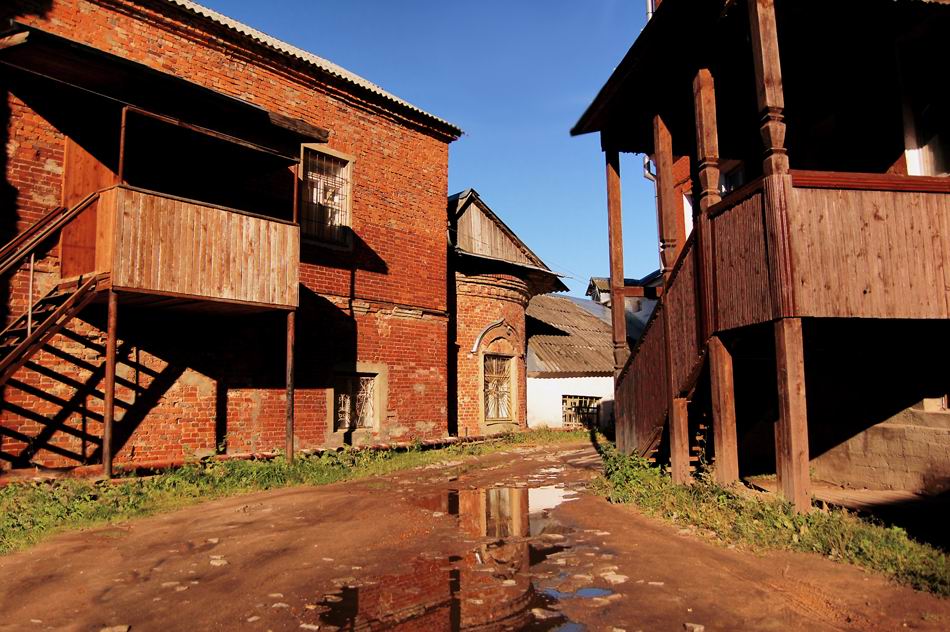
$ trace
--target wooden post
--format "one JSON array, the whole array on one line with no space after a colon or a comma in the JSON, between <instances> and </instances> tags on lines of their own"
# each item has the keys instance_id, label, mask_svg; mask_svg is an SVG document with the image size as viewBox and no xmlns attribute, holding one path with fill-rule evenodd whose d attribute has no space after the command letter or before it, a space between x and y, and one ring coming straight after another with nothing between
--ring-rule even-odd
<instances>
[{"instance_id":1,"label":"wooden post","mask_svg":"<svg viewBox=\"0 0 950 632\"><path fill-rule=\"evenodd\" d=\"M118 300L116 292L110 289L108 295L107 340L106 345L104 399L104 420L102 440L102 454L104 474L107 478L113 478L113 427L115 407L115 386L117 343L117 314Z\"/></svg>"},{"instance_id":2,"label":"wooden post","mask_svg":"<svg viewBox=\"0 0 950 632\"><path fill-rule=\"evenodd\" d=\"M732 355L719 336L712 336L709 341L709 357L713 426L713 438L715 454L715 464L714 473L716 481L722 484L728 484L738 480L739 475L733 367Z\"/></svg>"},{"instance_id":3,"label":"wooden post","mask_svg":"<svg viewBox=\"0 0 950 632\"><path fill-rule=\"evenodd\" d=\"M778 486L785 498L791 502L798 511L810 510L809 477L809 455L802 325L801 319L790 318L776 321L774 325L778 384L779 418L775 428L776 463Z\"/></svg>"},{"instance_id":4,"label":"wooden post","mask_svg":"<svg viewBox=\"0 0 950 632\"><path fill-rule=\"evenodd\" d=\"M612 332L614 351L614 370L615 380L625 365L629 354L627 339L625 309L621 194L619 151L605 146L609 242L609 252Z\"/></svg>"},{"instance_id":5,"label":"wooden post","mask_svg":"<svg viewBox=\"0 0 950 632\"><path fill-rule=\"evenodd\" d=\"M687 484L691 479L689 459L688 399L680 397L673 397L669 418L670 460L672 481L677 484Z\"/></svg>"},{"instance_id":6,"label":"wooden post","mask_svg":"<svg viewBox=\"0 0 950 632\"><path fill-rule=\"evenodd\" d=\"M698 248L700 316L701 347L716 329L715 314L713 244L711 219L708 214L710 208L721 200L719 185L720 181L717 118L714 83L711 72L704 68L698 71L693 83L695 124L697 144L699 195L697 219L694 223L697 232Z\"/></svg>"},{"instance_id":7,"label":"wooden post","mask_svg":"<svg viewBox=\"0 0 950 632\"><path fill-rule=\"evenodd\" d=\"M684 220L675 196L672 143L671 135L662 117L658 114L654 118L654 157L656 165L656 175L658 226L660 245L661 268L664 275L664 281L668 280L676 261L681 246L680 237L685 231Z\"/></svg>"},{"instance_id":8,"label":"wooden post","mask_svg":"<svg viewBox=\"0 0 950 632\"><path fill-rule=\"evenodd\" d=\"M792 188L788 158L785 146L784 99L774 0L748 0L750 30L755 70L758 108L760 112L760 131L764 144L763 185L772 299L775 319L794 315L793 276L789 243L789 226L788 217Z\"/></svg>"},{"instance_id":9,"label":"wooden post","mask_svg":"<svg viewBox=\"0 0 950 632\"><path fill-rule=\"evenodd\" d=\"M292 462L294 458L294 417L295 413L294 406L295 387L294 382L294 357L295 335L295 309L287 312L286 327L286 427L285 449L288 462Z\"/></svg>"}]
</instances>

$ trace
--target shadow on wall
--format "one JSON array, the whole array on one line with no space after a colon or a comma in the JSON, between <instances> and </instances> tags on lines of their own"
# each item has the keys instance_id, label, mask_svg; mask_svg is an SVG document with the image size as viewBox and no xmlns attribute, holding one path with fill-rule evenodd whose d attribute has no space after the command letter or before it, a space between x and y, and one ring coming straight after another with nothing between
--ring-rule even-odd
<instances>
[{"instance_id":1,"label":"shadow on wall","mask_svg":"<svg viewBox=\"0 0 950 632\"><path fill-rule=\"evenodd\" d=\"M120 300L115 439L115 451L118 455L151 413L162 415L162 423L209 424L197 429L209 451L227 452L227 435L236 419L229 419L228 394L232 389L270 391L282 396L285 385L286 312L218 313L123 306ZM104 377L103 348L106 317L104 306L94 305L43 349L43 362L31 361L8 382L1 405L8 419L0 428L3 444L0 459L10 467L29 467L37 463L53 463L61 467L101 463L101 445ZM296 387L301 390L331 388L334 372L356 371L356 322L336 305L302 287L296 339ZM186 406L170 413L168 406L179 407L179 401L169 402L166 396L189 370L198 374L195 394L185 394ZM239 420L257 427L270 426L282 433L283 416L275 413L257 418ZM316 411L298 410L298 418L323 419L326 411L320 399ZM320 429L298 424L298 435L307 431L307 441L321 441ZM181 447L173 432L173 445L163 446L175 450ZM162 441L159 432L152 441ZM176 423L169 415L181 417Z\"/></svg>"},{"instance_id":2,"label":"shadow on wall","mask_svg":"<svg viewBox=\"0 0 950 632\"><path fill-rule=\"evenodd\" d=\"M17 223L19 216L17 205L18 190L9 179L9 149L11 118L10 99L11 95L7 70L0 64L0 150L0 171L3 175L0 185L0 244L4 244L17 234ZM0 36L8 28L10 21L28 16L45 17L52 6L52 0L27 0L20 2L14 2L12 6L0 7ZM0 280L0 321L6 323L9 316L10 280L9 274Z\"/></svg>"}]
</instances>

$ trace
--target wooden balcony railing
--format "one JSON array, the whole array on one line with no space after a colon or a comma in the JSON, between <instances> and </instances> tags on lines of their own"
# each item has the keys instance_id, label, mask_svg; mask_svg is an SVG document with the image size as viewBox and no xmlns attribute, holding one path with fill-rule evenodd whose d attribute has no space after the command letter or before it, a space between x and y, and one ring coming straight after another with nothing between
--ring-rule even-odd
<instances>
[{"instance_id":1,"label":"wooden balcony railing","mask_svg":"<svg viewBox=\"0 0 950 632\"><path fill-rule=\"evenodd\" d=\"M299 227L292 223L121 185L101 191L96 211L95 272L110 272L113 289L197 299L294 309L298 304L299 264Z\"/></svg>"},{"instance_id":2,"label":"wooden balcony railing","mask_svg":"<svg viewBox=\"0 0 950 632\"><path fill-rule=\"evenodd\" d=\"M671 400L692 390L705 352L704 331L711 334L787 317L885 318L950 318L950 178L792 171L792 197L785 220L766 207L761 180L756 180L724 197L722 201L709 209L704 263L692 237L686 243L658 305L616 383L616 427L618 443L623 451L645 454L659 441ZM791 308L778 309L774 300L778 275L772 272L779 251L788 248L792 271ZM704 266L712 289L711 322L701 327L699 273ZM780 220L789 223L784 231L776 228ZM779 243L781 233L787 235L787 243Z\"/></svg>"}]
</instances>

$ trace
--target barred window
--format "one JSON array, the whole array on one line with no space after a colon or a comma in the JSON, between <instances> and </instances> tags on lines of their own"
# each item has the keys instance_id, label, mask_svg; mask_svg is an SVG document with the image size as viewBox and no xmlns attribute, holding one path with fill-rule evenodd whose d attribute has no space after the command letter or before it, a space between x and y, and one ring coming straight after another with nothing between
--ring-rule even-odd
<instances>
[{"instance_id":1,"label":"barred window","mask_svg":"<svg viewBox=\"0 0 950 632\"><path fill-rule=\"evenodd\" d=\"M302 158L302 173L300 215L301 232L303 239L347 246L350 242L351 210L351 187L352 159L321 147L304 146Z\"/></svg>"},{"instance_id":2,"label":"barred window","mask_svg":"<svg viewBox=\"0 0 950 632\"><path fill-rule=\"evenodd\" d=\"M511 358L497 355L484 355L484 362L485 420L490 421L511 420L511 383L510 372Z\"/></svg>"},{"instance_id":3,"label":"barred window","mask_svg":"<svg viewBox=\"0 0 950 632\"><path fill-rule=\"evenodd\" d=\"M334 431L348 431L363 428L375 428L377 415L376 375L356 375L339 377L334 392Z\"/></svg>"}]
</instances>

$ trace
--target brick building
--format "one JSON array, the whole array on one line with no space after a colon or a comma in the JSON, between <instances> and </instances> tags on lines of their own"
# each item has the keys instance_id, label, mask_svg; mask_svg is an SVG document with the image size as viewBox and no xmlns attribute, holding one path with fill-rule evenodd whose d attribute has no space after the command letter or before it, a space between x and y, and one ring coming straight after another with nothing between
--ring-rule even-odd
<instances>
[{"instance_id":1,"label":"brick building","mask_svg":"<svg viewBox=\"0 0 950 632\"><path fill-rule=\"evenodd\" d=\"M527 428L526 399L527 391L525 310L532 296L568 289L559 279L484 202L475 190L469 189L449 197L450 240L454 248L449 264L455 282L450 291L450 311L456 314L454 336L457 351L450 354L450 377L458 382L450 385L450 392L457 393L455 428L460 436L478 436Z\"/></svg>"},{"instance_id":2,"label":"brick building","mask_svg":"<svg viewBox=\"0 0 950 632\"><path fill-rule=\"evenodd\" d=\"M186 0L15 0L0 7L0 132L4 147L0 195L2 292L7 328L0 337L2 468L38 465L56 468L104 462L155 466L213 453L259 453L288 448L288 437L301 449L337 444L442 438L449 432L449 287L445 223L448 147L461 130L329 62ZM526 291L512 275L518 296Z\"/></svg>"}]
</instances>

